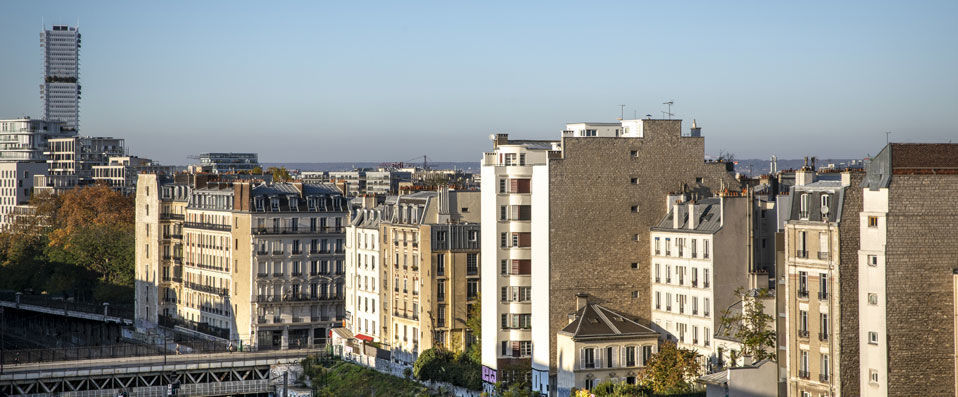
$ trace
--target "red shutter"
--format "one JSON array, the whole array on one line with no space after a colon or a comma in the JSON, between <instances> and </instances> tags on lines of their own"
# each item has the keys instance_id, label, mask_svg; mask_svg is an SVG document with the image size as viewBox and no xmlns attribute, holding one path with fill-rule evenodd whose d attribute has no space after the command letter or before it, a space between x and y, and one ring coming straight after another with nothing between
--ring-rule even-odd
<instances>
[{"instance_id":1,"label":"red shutter","mask_svg":"<svg viewBox=\"0 0 958 397\"><path fill-rule=\"evenodd\" d=\"M518 192L519 186L519 179L510 179L510 193L514 193Z\"/></svg>"},{"instance_id":2,"label":"red shutter","mask_svg":"<svg viewBox=\"0 0 958 397\"><path fill-rule=\"evenodd\" d=\"M527 232L520 232L519 234L518 232L519 242L519 246L522 247L529 247L531 244L531 233Z\"/></svg>"},{"instance_id":3,"label":"red shutter","mask_svg":"<svg viewBox=\"0 0 958 397\"><path fill-rule=\"evenodd\" d=\"M513 192L518 193L530 193L530 179L513 179Z\"/></svg>"},{"instance_id":4,"label":"red shutter","mask_svg":"<svg viewBox=\"0 0 958 397\"><path fill-rule=\"evenodd\" d=\"M518 262L517 271L518 272L514 274L524 275L528 275L531 274L531 260L519 260L515 261Z\"/></svg>"},{"instance_id":5,"label":"red shutter","mask_svg":"<svg viewBox=\"0 0 958 397\"><path fill-rule=\"evenodd\" d=\"M512 260L511 270L509 274L513 274L513 275L517 274L521 274L521 260Z\"/></svg>"}]
</instances>

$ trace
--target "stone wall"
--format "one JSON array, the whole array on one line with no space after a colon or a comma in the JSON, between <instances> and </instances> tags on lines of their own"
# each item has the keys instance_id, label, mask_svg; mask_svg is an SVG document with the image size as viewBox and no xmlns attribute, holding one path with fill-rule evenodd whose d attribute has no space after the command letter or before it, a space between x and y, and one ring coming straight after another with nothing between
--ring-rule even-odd
<instances>
[{"instance_id":1,"label":"stone wall","mask_svg":"<svg viewBox=\"0 0 958 397\"><path fill-rule=\"evenodd\" d=\"M860 213L862 209L862 189L859 185L865 173L857 172L851 174L851 184L844 189L841 218L839 224L839 303L840 310L839 317L840 328L838 378L843 396L860 396L859 338L858 295L858 251L860 247Z\"/></svg>"},{"instance_id":2,"label":"stone wall","mask_svg":"<svg viewBox=\"0 0 958 397\"><path fill-rule=\"evenodd\" d=\"M889 211L887 221L886 267L888 374L889 396L922 395L955 395L955 349L953 273L958 263L958 175L896 175L892 176L889 194Z\"/></svg>"},{"instance_id":3,"label":"stone wall","mask_svg":"<svg viewBox=\"0 0 958 397\"><path fill-rule=\"evenodd\" d=\"M637 317L647 323L650 317L649 228L666 215L666 193L681 191L684 184L703 193L709 190L718 191L723 185L739 189L739 184L726 169L724 163L705 163L704 158L704 137L682 137L680 133L681 120L645 120L644 125L645 138L604 138L600 137L564 138L562 156L550 160L550 367L555 368L556 333L568 322L568 314L575 311L575 293L587 292L596 303ZM638 263L638 269L632 269L631 263ZM631 183L631 178L637 178L636 184Z\"/></svg>"}]
</instances>

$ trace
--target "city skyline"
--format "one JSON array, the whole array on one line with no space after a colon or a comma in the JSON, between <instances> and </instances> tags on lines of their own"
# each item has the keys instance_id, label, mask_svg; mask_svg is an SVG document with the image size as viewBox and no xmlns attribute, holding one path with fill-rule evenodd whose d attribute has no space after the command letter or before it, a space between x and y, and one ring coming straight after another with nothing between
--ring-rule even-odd
<instances>
[{"instance_id":1,"label":"city skyline","mask_svg":"<svg viewBox=\"0 0 958 397\"><path fill-rule=\"evenodd\" d=\"M41 116L42 50L37 39L43 24L79 24L84 37L79 74L85 88L82 109L83 135L124 137L131 151L164 163L187 164L180 143L189 138L196 151L258 151L263 162L401 161L424 154L437 161L476 161L489 146L488 135L497 132L553 140L567 121L614 121L625 103L624 117L662 117L665 101L675 100L672 111L686 130L696 118L709 138L706 153L732 152L739 158L859 157L879 152L888 130L892 141L945 142L958 118L951 110L958 104L958 79L951 72L958 64L955 48L958 32L948 21L956 14L956 5L943 2L904 7L886 3L850 4L797 8L759 4L734 7L700 4L695 7L615 4L576 8L565 4L544 8L498 4L457 8L447 5L369 5L367 9L307 4L280 10L248 3L164 5L39 2L8 4L0 20L0 48L11 56L0 75L2 117ZM344 152L346 146L364 149Z\"/></svg>"}]
</instances>

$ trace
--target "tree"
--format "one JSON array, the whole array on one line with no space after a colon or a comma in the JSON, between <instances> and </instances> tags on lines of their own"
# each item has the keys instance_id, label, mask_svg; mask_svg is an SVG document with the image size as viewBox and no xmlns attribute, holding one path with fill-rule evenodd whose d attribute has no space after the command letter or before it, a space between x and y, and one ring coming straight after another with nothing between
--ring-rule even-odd
<instances>
[{"instance_id":1,"label":"tree","mask_svg":"<svg viewBox=\"0 0 958 397\"><path fill-rule=\"evenodd\" d=\"M467 315L466 325L472 334L473 342L467 347L467 353L470 358L477 363L481 363L481 295L476 296L476 303L472 305L471 309Z\"/></svg>"},{"instance_id":2,"label":"tree","mask_svg":"<svg viewBox=\"0 0 958 397\"><path fill-rule=\"evenodd\" d=\"M250 174L255 175L261 175L263 174L263 170L261 166L255 166L250 172Z\"/></svg>"},{"instance_id":3,"label":"tree","mask_svg":"<svg viewBox=\"0 0 958 397\"><path fill-rule=\"evenodd\" d=\"M271 173L273 182L287 182L293 180L288 171L285 167L270 167L267 171Z\"/></svg>"},{"instance_id":4,"label":"tree","mask_svg":"<svg viewBox=\"0 0 958 397\"><path fill-rule=\"evenodd\" d=\"M693 391L693 380L699 376L700 366L697 359L699 355L694 351L678 347L672 342L667 341L659 345L659 351L651 356L642 375L641 381L644 386L649 388L656 393L680 393Z\"/></svg>"},{"instance_id":5,"label":"tree","mask_svg":"<svg viewBox=\"0 0 958 397\"><path fill-rule=\"evenodd\" d=\"M738 313L732 313L730 308L723 313L721 321L724 328L732 331L732 335L741 342L743 347L741 356L750 356L756 361L767 359L775 360L776 335L773 325L774 318L765 312L765 300L772 296L767 289L761 289L749 292L742 288L737 288L736 294L743 297L741 301L742 311Z\"/></svg>"}]
</instances>

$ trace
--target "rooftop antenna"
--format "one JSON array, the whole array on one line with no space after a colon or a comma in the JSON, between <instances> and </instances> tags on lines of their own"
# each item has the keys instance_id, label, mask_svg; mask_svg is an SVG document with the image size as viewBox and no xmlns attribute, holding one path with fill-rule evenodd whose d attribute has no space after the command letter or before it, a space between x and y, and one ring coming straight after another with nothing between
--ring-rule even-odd
<instances>
[{"instance_id":1,"label":"rooftop antenna","mask_svg":"<svg viewBox=\"0 0 958 397\"><path fill-rule=\"evenodd\" d=\"M637 116L637 104L633 111L633 119L638 119Z\"/></svg>"},{"instance_id":2,"label":"rooftop antenna","mask_svg":"<svg viewBox=\"0 0 958 397\"><path fill-rule=\"evenodd\" d=\"M621 104L617 106L620 106L620 117L619 119L620 121L624 119L624 109L626 105L622 104Z\"/></svg>"},{"instance_id":3,"label":"rooftop antenna","mask_svg":"<svg viewBox=\"0 0 958 397\"><path fill-rule=\"evenodd\" d=\"M671 111L671 107L674 103L674 100L669 100L671 101L663 102L663 104L667 105L668 109L667 111L663 112L667 119L671 119L672 115L673 117L674 115Z\"/></svg>"},{"instance_id":4,"label":"rooftop antenna","mask_svg":"<svg viewBox=\"0 0 958 397\"><path fill-rule=\"evenodd\" d=\"M892 132L888 131L885 132L886 138L886 145L890 143L889 138L889 137Z\"/></svg>"}]
</instances>

